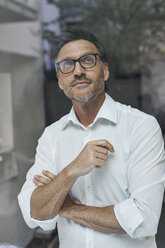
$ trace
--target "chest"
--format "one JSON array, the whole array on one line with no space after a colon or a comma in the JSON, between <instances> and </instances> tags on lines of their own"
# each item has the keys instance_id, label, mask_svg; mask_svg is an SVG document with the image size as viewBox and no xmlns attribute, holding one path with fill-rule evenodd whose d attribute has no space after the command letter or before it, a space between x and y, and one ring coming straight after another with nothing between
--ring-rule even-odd
<instances>
[{"instance_id":1,"label":"chest","mask_svg":"<svg viewBox=\"0 0 165 248\"><path fill-rule=\"evenodd\" d=\"M125 194L127 194L128 185L127 178L127 164L126 160L127 155L123 145L124 141L123 140L122 133L117 130L114 126L106 126L105 124L104 128L100 127L93 129L88 128L83 130L77 130L71 129L67 132L64 132L56 144L56 161L57 171L59 172L75 159L79 154L86 144L90 141L105 139L109 141L113 146L115 150L115 153L108 153L108 160L103 168L96 168L88 175L79 178L74 184L72 188L72 193L77 199L80 198L80 193L85 196L87 188L92 188L92 194L99 198L102 196L109 201L109 195L113 196L119 195L125 197ZM117 196L116 201L119 200ZM82 199L79 201L82 202Z\"/></svg>"}]
</instances>

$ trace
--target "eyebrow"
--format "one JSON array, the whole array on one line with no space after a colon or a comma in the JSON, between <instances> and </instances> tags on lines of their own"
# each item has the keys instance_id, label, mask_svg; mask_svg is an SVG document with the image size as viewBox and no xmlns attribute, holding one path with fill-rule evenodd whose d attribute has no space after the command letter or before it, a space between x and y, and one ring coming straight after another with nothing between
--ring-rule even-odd
<instances>
[{"instance_id":1,"label":"eyebrow","mask_svg":"<svg viewBox=\"0 0 165 248\"><path fill-rule=\"evenodd\" d=\"M60 61L61 62L68 60L75 60L75 59L70 57L67 57L61 60L56 62L57 65ZM78 59L86 55L89 55L96 54L96 52L88 52L82 55L78 58L77 59ZM99 53L98 52L98 54L99 54Z\"/></svg>"}]
</instances>

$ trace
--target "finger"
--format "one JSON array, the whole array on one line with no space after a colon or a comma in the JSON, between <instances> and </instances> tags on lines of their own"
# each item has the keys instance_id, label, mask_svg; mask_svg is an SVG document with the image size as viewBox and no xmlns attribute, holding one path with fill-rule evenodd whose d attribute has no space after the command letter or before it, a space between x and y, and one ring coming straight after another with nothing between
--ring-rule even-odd
<instances>
[{"instance_id":1,"label":"finger","mask_svg":"<svg viewBox=\"0 0 165 248\"><path fill-rule=\"evenodd\" d=\"M33 179L33 183L37 186L43 186L44 184L40 182L35 179Z\"/></svg>"},{"instance_id":2,"label":"finger","mask_svg":"<svg viewBox=\"0 0 165 248\"><path fill-rule=\"evenodd\" d=\"M45 177L39 175L35 175L34 178L35 180L43 184L48 184L51 180Z\"/></svg>"},{"instance_id":3,"label":"finger","mask_svg":"<svg viewBox=\"0 0 165 248\"><path fill-rule=\"evenodd\" d=\"M49 171L45 170L44 171L43 169L42 174L47 177L51 180L53 180L55 177L55 175Z\"/></svg>"},{"instance_id":4,"label":"finger","mask_svg":"<svg viewBox=\"0 0 165 248\"><path fill-rule=\"evenodd\" d=\"M108 149L104 148L100 146L95 146L95 150L96 152L104 154L104 155L108 155Z\"/></svg>"},{"instance_id":5,"label":"finger","mask_svg":"<svg viewBox=\"0 0 165 248\"><path fill-rule=\"evenodd\" d=\"M106 161L101 159L97 158L95 162L95 167L100 167L100 168L104 166L105 166Z\"/></svg>"},{"instance_id":6,"label":"finger","mask_svg":"<svg viewBox=\"0 0 165 248\"><path fill-rule=\"evenodd\" d=\"M95 154L96 159L97 158L103 160L106 162L108 158L108 154L105 154L97 152Z\"/></svg>"},{"instance_id":7,"label":"finger","mask_svg":"<svg viewBox=\"0 0 165 248\"><path fill-rule=\"evenodd\" d=\"M107 149L111 152L114 153L112 152L116 152L115 151L111 143L108 141L104 139L105 140L100 140L96 141L96 145L99 146L103 147Z\"/></svg>"}]
</instances>

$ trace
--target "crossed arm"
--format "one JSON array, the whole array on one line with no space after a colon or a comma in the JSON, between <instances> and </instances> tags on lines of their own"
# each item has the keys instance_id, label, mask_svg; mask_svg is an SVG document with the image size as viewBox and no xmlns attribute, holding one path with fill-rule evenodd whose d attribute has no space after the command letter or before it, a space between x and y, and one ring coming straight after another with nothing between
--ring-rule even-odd
<instances>
[{"instance_id":1,"label":"crossed arm","mask_svg":"<svg viewBox=\"0 0 165 248\"><path fill-rule=\"evenodd\" d=\"M108 150L112 152L114 151L113 147L108 141L104 140L89 142L84 148L76 159L59 173L57 176L48 171L43 171L43 176L36 175L34 178L34 182L37 187L34 191L31 198L31 216L36 219L43 220L52 218L58 214L63 217L74 221L75 222L80 224L102 232L113 233L125 233L118 222L114 213L114 206L100 207L94 207L83 205L79 205L74 203L70 198L68 194L72 186L79 176L85 175L89 173L96 167L100 167L104 166L107 160L108 156Z\"/></svg>"},{"instance_id":2,"label":"crossed arm","mask_svg":"<svg viewBox=\"0 0 165 248\"><path fill-rule=\"evenodd\" d=\"M101 232L110 233L125 233L125 231L123 230L118 222L114 213L114 206L100 207L93 207L79 204L75 204L71 199L69 195L67 195L61 208L59 211L59 213L61 217L69 219L79 224L83 225ZM38 187L46 185L52 182L51 181L51 180L55 180L56 176L54 176L51 172L47 171L43 171L43 176L36 176L34 180L34 182Z\"/></svg>"}]
</instances>

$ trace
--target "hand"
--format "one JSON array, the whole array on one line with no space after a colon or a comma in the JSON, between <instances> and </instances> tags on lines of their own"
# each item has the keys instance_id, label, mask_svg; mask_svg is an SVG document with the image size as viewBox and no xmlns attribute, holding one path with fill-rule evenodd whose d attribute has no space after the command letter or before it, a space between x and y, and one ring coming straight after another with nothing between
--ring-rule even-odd
<instances>
[{"instance_id":1,"label":"hand","mask_svg":"<svg viewBox=\"0 0 165 248\"><path fill-rule=\"evenodd\" d=\"M89 173L91 171L96 167L103 167L105 164L108 158L108 151L113 152L114 152L114 149L112 145L106 140L98 140L96 141L92 141L87 143L83 149L77 157L72 163L75 173L76 176L82 176Z\"/></svg>"},{"instance_id":2,"label":"hand","mask_svg":"<svg viewBox=\"0 0 165 248\"><path fill-rule=\"evenodd\" d=\"M69 195L67 195L65 199L64 203L59 213L61 217L65 218L69 217L69 213L73 208L75 205L71 199Z\"/></svg>"},{"instance_id":3,"label":"hand","mask_svg":"<svg viewBox=\"0 0 165 248\"><path fill-rule=\"evenodd\" d=\"M56 176L52 173L48 171L44 170L43 169L42 173L44 176L39 175L35 175L33 181L36 186L42 186L47 184L51 182Z\"/></svg>"}]
</instances>

